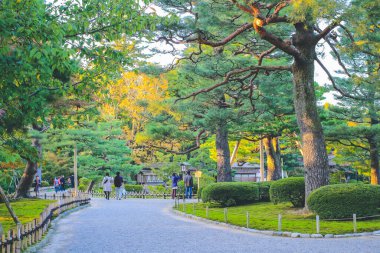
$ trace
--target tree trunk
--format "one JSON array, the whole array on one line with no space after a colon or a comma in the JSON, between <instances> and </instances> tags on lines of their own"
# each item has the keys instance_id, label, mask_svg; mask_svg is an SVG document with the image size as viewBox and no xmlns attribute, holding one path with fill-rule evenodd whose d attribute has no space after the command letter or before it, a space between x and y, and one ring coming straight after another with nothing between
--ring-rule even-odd
<instances>
[{"instance_id":1,"label":"tree trunk","mask_svg":"<svg viewBox=\"0 0 380 253\"><path fill-rule=\"evenodd\" d=\"M0 185L0 192L1 200L2 198L4 202L9 212L9 213L16 224L21 224L17 216L13 210L10 204L9 200L4 191L2 187ZM1 235L1 231L0 233Z\"/></svg>"},{"instance_id":2,"label":"tree trunk","mask_svg":"<svg viewBox=\"0 0 380 253\"><path fill-rule=\"evenodd\" d=\"M37 162L30 160L32 159L26 158L27 163L24 172L17 186L15 194L15 198L24 197L28 197L28 192L33 182L34 177L37 171ZM41 150L41 145L38 139L33 139L33 141L32 146L36 147L39 156L41 156L42 148Z\"/></svg>"},{"instance_id":3,"label":"tree trunk","mask_svg":"<svg viewBox=\"0 0 380 253\"><path fill-rule=\"evenodd\" d=\"M230 151L228 141L228 133L227 124L224 122L220 122L217 127L216 130L216 140L217 162L217 181L220 182L231 182L232 180L231 172L230 157Z\"/></svg>"},{"instance_id":4,"label":"tree trunk","mask_svg":"<svg viewBox=\"0 0 380 253\"><path fill-rule=\"evenodd\" d=\"M240 141L242 140L238 140L235 145L234 149L230 158L230 165L232 166L237 155L240 144Z\"/></svg>"},{"instance_id":5,"label":"tree trunk","mask_svg":"<svg viewBox=\"0 0 380 253\"><path fill-rule=\"evenodd\" d=\"M270 136L263 139L263 142L267 156L267 181L277 180L281 178L281 157L278 140L278 137L274 137Z\"/></svg>"},{"instance_id":6,"label":"tree trunk","mask_svg":"<svg viewBox=\"0 0 380 253\"><path fill-rule=\"evenodd\" d=\"M314 86L314 70L315 46L312 42L314 37L312 28L306 30L305 27L307 25L303 24L296 24L296 33L293 37L293 44L303 55L305 59L295 59L292 68L293 73L294 95L294 103L297 120L301 135L303 157L305 172L305 194L307 198L312 191L320 187L328 184L328 160L322 128L319 116L317 110Z\"/></svg>"},{"instance_id":7,"label":"tree trunk","mask_svg":"<svg viewBox=\"0 0 380 253\"><path fill-rule=\"evenodd\" d=\"M374 139L375 136L371 135L368 139L370 150L370 156L371 176L371 184L374 185L378 185L379 183L379 158L378 147L375 137Z\"/></svg>"}]
</instances>

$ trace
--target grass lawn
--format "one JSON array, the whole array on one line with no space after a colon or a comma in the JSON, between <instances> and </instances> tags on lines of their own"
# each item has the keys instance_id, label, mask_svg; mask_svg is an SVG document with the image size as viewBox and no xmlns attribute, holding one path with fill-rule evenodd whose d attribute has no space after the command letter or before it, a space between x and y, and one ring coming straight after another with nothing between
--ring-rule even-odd
<instances>
[{"instance_id":1,"label":"grass lawn","mask_svg":"<svg viewBox=\"0 0 380 253\"><path fill-rule=\"evenodd\" d=\"M51 203L55 202L55 200L30 199L29 199L22 199L10 203L12 207L19 219L22 224L28 223L29 222L36 218L39 218L40 213ZM5 203L0 203L0 223L2 224L4 232L7 232L10 228L14 228L15 224L6 207Z\"/></svg>"},{"instance_id":2,"label":"grass lawn","mask_svg":"<svg viewBox=\"0 0 380 253\"><path fill-rule=\"evenodd\" d=\"M269 202L264 202L255 204L233 207L229 207L227 210L227 222L236 225L246 227L247 222L246 213L249 212L249 227L254 229L263 230L278 230L278 214L282 214L282 231L286 231L304 233L316 233L316 228L315 215L308 213L304 213L302 209L292 207L291 203L282 203L275 205ZM336 234L353 233L353 221L328 221L320 220L320 234ZM380 230L380 216L379 218L368 220L357 220L357 232L365 232L369 231ZM189 214L194 214L200 217L206 218L206 205L202 203L196 203L194 207L192 203L186 204L185 212ZM209 208L209 219L224 222L224 208ZM180 204L178 210L183 212L183 204Z\"/></svg>"}]
</instances>

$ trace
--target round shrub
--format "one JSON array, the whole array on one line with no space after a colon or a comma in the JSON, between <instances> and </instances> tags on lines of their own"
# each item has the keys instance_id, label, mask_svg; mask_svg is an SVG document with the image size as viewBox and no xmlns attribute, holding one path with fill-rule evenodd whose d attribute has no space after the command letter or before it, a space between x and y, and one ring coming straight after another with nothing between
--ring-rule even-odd
<instances>
[{"instance_id":1,"label":"round shrub","mask_svg":"<svg viewBox=\"0 0 380 253\"><path fill-rule=\"evenodd\" d=\"M216 202L224 206L229 206L238 205L256 202L259 200L259 186L251 183L226 182L225 182L218 183L212 184L202 189L202 202Z\"/></svg>"},{"instance_id":2,"label":"round shrub","mask_svg":"<svg viewBox=\"0 0 380 253\"><path fill-rule=\"evenodd\" d=\"M139 192L143 191L143 186L141 185L136 185L124 184L124 187L127 192Z\"/></svg>"},{"instance_id":3,"label":"round shrub","mask_svg":"<svg viewBox=\"0 0 380 253\"><path fill-rule=\"evenodd\" d=\"M49 183L50 182L45 181L41 181L41 185L42 187L46 187L50 186Z\"/></svg>"},{"instance_id":4,"label":"round shrub","mask_svg":"<svg viewBox=\"0 0 380 253\"><path fill-rule=\"evenodd\" d=\"M276 204L280 202L288 202L288 201L292 203L294 207L303 207L305 203L305 183L303 177L291 177L272 182L269 192L270 192L270 198L273 203Z\"/></svg>"},{"instance_id":5,"label":"round shrub","mask_svg":"<svg viewBox=\"0 0 380 253\"><path fill-rule=\"evenodd\" d=\"M378 212L377 208L380 207L380 186L361 184L337 184L331 185L324 186L312 192L308 197L307 202L309 209L316 213L323 219L328 219L351 218L355 213L358 217L371 215L379 213Z\"/></svg>"}]
</instances>

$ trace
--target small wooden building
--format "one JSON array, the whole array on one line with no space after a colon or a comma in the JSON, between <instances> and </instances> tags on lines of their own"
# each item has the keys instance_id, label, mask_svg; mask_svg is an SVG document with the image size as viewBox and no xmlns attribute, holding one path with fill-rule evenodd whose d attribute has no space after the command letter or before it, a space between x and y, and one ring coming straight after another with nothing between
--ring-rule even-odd
<instances>
[{"instance_id":1,"label":"small wooden building","mask_svg":"<svg viewBox=\"0 0 380 253\"><path fill-rule=\"evenodd\" d=\"M243 162L245 163L239 163L237 162L232 165L232 170L236 171L235 172L235 176L234 174L233 180L239 182L259 182L261 177L260 172L260 165L258 164L254 164Z\"/></svg>"}]
</instances>

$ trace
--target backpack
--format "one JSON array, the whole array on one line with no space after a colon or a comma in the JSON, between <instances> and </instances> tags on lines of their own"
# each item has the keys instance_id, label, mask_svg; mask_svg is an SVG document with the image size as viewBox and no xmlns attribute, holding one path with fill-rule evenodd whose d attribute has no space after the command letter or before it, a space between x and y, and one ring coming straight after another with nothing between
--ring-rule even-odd
<instances>
[{"instance_id":1,"label":"backpack","mask_svg":"<svg viewBox=\"0 0 380 253\"><path fill-rule=\"evenodd\" d=\"M121 187L121 186L123 182L123 178L120 176L116 176L114 180L114 183L115 187Z\"/></svg>"}]
</instances>

